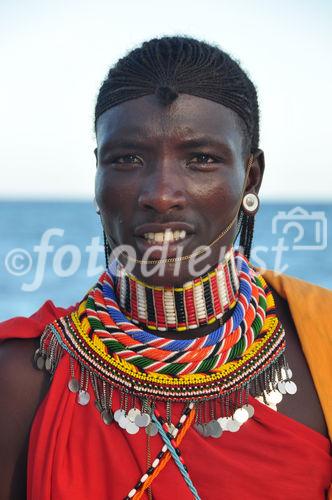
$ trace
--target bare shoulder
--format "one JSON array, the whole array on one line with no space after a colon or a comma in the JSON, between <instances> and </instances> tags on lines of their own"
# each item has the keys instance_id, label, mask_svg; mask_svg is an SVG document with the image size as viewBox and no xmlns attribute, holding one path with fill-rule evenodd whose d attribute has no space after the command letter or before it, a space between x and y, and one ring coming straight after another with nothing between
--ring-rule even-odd
<instances>
[{"instance_id":1,"label":"bare shoulder","mask_svg":"<svg viewBox=\"0 0 332 500\"><path fill-rule=\"evenodd\" d=\"M40 339L11 339L3 342L0 346L0 469L0 498L17 500L25 498L27 454L30 429L36 411L47 391L49 379L45 373L35 369L33 365L34 353L38 346Z\"/></svg>"}]
</instances>

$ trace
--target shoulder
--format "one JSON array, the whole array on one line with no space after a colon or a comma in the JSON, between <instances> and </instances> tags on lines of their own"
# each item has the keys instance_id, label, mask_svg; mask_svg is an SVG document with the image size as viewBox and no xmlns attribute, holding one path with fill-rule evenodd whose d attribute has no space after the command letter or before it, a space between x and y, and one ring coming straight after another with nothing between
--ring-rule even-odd
<instances>
[{"instance_id":1,"label":"shoulder","mask_svg":"<svg viewBox=\"0 0 332 500\"><path fill-rule=\"evenodd\" d=\"M0 342L11 339L32 339L40 336L45 326L56 319L72 311L75 307L75 305L67 308L59 307L55 306L51 300L47 300L40 308L29 317L17 316L4 321L0 322Z\"/></svg>"},{"instance_id":2,"label":"shoulder","mask_svg":"<svg viewBox=\"0 0 332 500\"><path fill-rule=\"evenodd\" d=\"M46 394L49 384L49 377L45 371L36 370L33 365L34 354L39 344L39 338L47 324L70 312L75 306L66 309L57 307L49 299L33 314L29 317L15 317L0 323L0 471L0 498L25 498L24 491L29 433L37 409Z\"/></svg>"},{"instance_id":3,"label":"shoulder","mask_svg":"<svg viewBox=\"0 0 332 500\"><path fill-rule=\"evenodd\" d=\"M50 323L73 310L75 306L72 306L66 309L57 307L49 299L33 314L29 317L15 317L0 323L0 408L6 408L10 405L15 404L18 410L24 408L29 413L29 406L34 407L40 395L45 376L44 372L35 369L33 365L34 354L39 344L39 339L46 325Z\"/></svg>"}]
</instances>

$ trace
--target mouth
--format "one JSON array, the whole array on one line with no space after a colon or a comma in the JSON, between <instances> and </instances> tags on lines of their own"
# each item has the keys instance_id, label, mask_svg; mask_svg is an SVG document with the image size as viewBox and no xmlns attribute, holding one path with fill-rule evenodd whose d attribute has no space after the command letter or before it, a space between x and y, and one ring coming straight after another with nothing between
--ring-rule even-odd
<instances>
[{"instance_id":1,"label":"mouth","mask_svg":"<svg viewBox=\"0 0 332 500\"><path fill-rule=\"evenodd\" d=\"M170 258L174 257L182 250L194 233L194 229L191 225L184 223L174 223L160 224L145 224L138 227L135 232L139 249L142 253L149 252L149 259L160 258Z\"/></svg>"}]
</instances>

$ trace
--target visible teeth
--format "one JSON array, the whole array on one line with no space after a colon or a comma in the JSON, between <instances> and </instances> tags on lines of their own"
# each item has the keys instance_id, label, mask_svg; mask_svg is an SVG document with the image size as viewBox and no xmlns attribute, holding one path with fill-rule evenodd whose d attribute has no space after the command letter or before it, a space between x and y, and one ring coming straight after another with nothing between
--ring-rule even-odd
<instances>
[{"instance_id":1,"label":"visible teeth","mask_svg":"<svg viewBox=\"0 0 332 500\"><path fill-rule=\"evenodd\" d=\"M173 241L175 237L175 234L178 232L176 231L174 232L174 236L171 230L169 229L167 229L164 234L164 242Z\"/></svg>"},{"instance_id":2,"label":"visible teeth","mask_svg":"<svg viewBox=\"0 0 332 500\"><path fill-rule=\"evenodd\" d=\"M149 242L162 244L163 243L175 241L183 239L186 237L186 231L184 230L178 230L172 231L172 230L168 228L163 232L151 233L153 232L146 233L144 234L144 238L148 240Z\"/></svg>"}]
</instances>

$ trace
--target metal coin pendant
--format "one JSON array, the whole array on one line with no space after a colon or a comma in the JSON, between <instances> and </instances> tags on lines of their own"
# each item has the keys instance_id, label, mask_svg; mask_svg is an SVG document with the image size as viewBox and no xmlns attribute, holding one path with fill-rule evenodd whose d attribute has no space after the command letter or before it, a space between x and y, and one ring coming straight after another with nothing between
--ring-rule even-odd
<instances>
[{"instance_id":1,"label":"metal coin pendant","mask_svg":"<svg viewBox=\"0 0 332 500\"><path fill-rule=\"evenodd\" d=\"M218 438L221 436L223 431L218 421L217 420L213 420L209 423L210 429L210 436L214 438Z\"/></svg>"},{"instance_id":2,"label":"metal coin pendant","mask_svg":"<svg viewBox=\"0 0 332 500\"><path fill-rule=\"evenodd\" d=\"M232 419L231 418L227 424L227 430L231 432L237 432L240 428L241 424L237 421Z\"/></svg>"},{"instance_id":3,"label":"metal coin pendant","mask_svg":"<svg viewBox=\"0 0 332 500\"><path fill-rule=\"evenodd\" d=\"M79 390L78 395L78 402L79 404L84 406L88 404L90 400L90 395L87 391L83 390Z\"/></svg>"},{"instance_id":4,"label":"metal coin pendant","mask_svg":"<svg viewBox=\"0 0 332 500\"><path fill-rule=\"evenodd\" d=\"M112 410L108 409L104 409L101 414L103 421L106 425L110 425L113 421L113 419L114 419Z\"/></svg>"},{"instance_id":5,"label":"metal coin pendant","mask_svg":"<svg viewBox=\"0 0 332 500\"><path fill-rule=\"evenodd\" d=\"M143 428L147 427L150 423L151 422L151 418L148 413L143 413L141 414L136 416L135 421L135 423L138 427Z\"/></svg>"},{"instance_id":6,"label":"metal coin pendant","mask_svg":"<svg viewBox=\"0 0 332 500\"><path fill-rule=\"evenodd\" d=\"M39 370L43 370L45 365L45 361L43 356L39 356L36 361L36 365Z\"/></svg>"},{"instance_id":7,"label":"metal coin pendant","mask_svg":"<svg viewBox=\"0 0 332 500\"><path fill-rule=\"evenodd\" d=\"M203 427L203 425L198 423L195 426L195 428L199 434L202 434L200 435L204 436Z\"/></svg>"},{"instance_id":8,"label":"metal coin pendant","mask_svg":"<svg viewBox=\"0 0 332 500\"><path fill-rule=\"evenodd\" d=\"M114 413L114 420L117 422L119 422L120 418L124 415L125 415L125 411L122 409L117 409Z\"/></svg>"},{"instance_id":9,"label":"metal coin pendant","mask_svg":"<svg viewBox=\"0 0 332 500\"><path fill-rule=\"evenodd\" d=\"M285 382L285 389L287 393L292 395L296 393L297 392L297 388L296 384L292 381L289 381Z\"/></svg>"},{"instance_id":10,"label":"metal coin pendant","mask_svg":"<svg viewBox=\"0 0 332 500\"><path fill-rule=\"evenodd\" d=\"M47 357L45 361L45 368L48 372L49 371L52 369L52 363L51 358Z\"/></svg>"},{"instance_id":11,"label":"metal coin pendant","mask_svg":"<svg viewBox=\"0 0 332 500\"><path fill-rule=\"evenodd\" d=\"M249 419L249 415L247 411L242 407L243 408L238 408L234 413L232 418L241 424L245 422Z\"/></svg>"},{"instance_id":12,"label":"metal coin pendant","mask_svg":"<svg viewBox=\"0 0 332 500\"><path fill-rule=\"evenodd\" d=\"M288 393L287 392L285 388L285 382L283 381L279 381L277 385L278 391L282 394L284 395Z\"/></svg>"},{"instance_id":13,"label":"metal coin pendant","mask_svg":"<svg viewBox=\"0 0 332 500\"><path fill-rule=\"evenodd\" d=\"M276 405L281 402L282 398L283 400L283 395L278 391L276 390L274 390L268 393L265 393L267 403L270 405Z\"/></svg>"},{"instance_id":14,"label":"metal coin pendant","mask_svg":"<svg viewBox=\"0 0 332 500\"><path fill-rule=\"evenodd\" d=\"M151 422L145 429L146 433L150 436L152 437L156 435L157 435L158 431L157 426L153 423L155 422Z\"/></svg>"},{"instance_id":15,"label":"metal coin pendant","mask_svg":"<svg viewBox=\"0 0 332 500\"><path fill-rule=\"evenodd\" d=\"M135 418L139 415L141 414L140 410L136 408L131 408L128 412L127 417L131 422L135 422Z\"/></svg>"},{"instance_id":16,"label":"metal coin pendant","mask_svg":"<svg viewBox=\"0 0 332 500\"><path fill-rule=\"evenodd\" d=\"M229 417L221 417L217 419L220 426L221 426L222 430L228 430L227 426L228 422L232 419Z\"/></svg>"},{"instance_id":17,"label":"metal coin pendant","mask_svg":"<svg viewBox=\"0 0 332 500\"><path fill-rule=\"evenodd\" d=\"M79 383L77 379L73 378L71 378L68 383L68 387L71 392L76 393L79 391Z\"/></svg>"},{"instance_id":18,"label":"metal coin pendant","mask_svg":"<svg viewBox=\"0 0 332 500\"><path fill-rule=\"evenodd\" d=\"M40 355L40 350L39 348L35 351L34 356L34 362L36 365L37 360Z\"/></svg>"},{"instance_id":19,"label":"metal coin pendant","mask_svg":"<svg viewBox=\"0 0 332 500\"><path fill-rule=\"evenodd\" d=\"M139 427L133 422L129 420L128 421L128 425L127 423L126 429L127 433L131 434L131 435L135 434L139 431Z\"/></svg>"},{"instance_id":20,"label":"metal coin pendant","mask_svg":"<svg viewBox=\"0 0 332 500\"><path fill-rule=\"evenodd\" d=\"M248 405L245 405L241 408L245 409L249 416L249 418L252 418L254 414L255 411L253 406L250 404L246 404Z\"/></svg>"},{"instance_id":21,"label":"metal coin pendant","mask_svg":"<svg viewBox=\"0 0 332 500\"><path fill-rule=\"evenodd\" d=\"M125 414L124 414L119 418L118 422L119 426L123 429L126 429L127 426L130 421L127 418Z\"/></svg>"},{"instance_id":22,"label":"metal coin pendant","mask_svg":"<svg viewBox=\"0 0 332 500\"><path fill-rule=\"evenodd\" d=\"M210 435L210 427L209 429L208 424L202 424L202 436L205 437L209 437Z\"/></svg>"}]
</instances>

